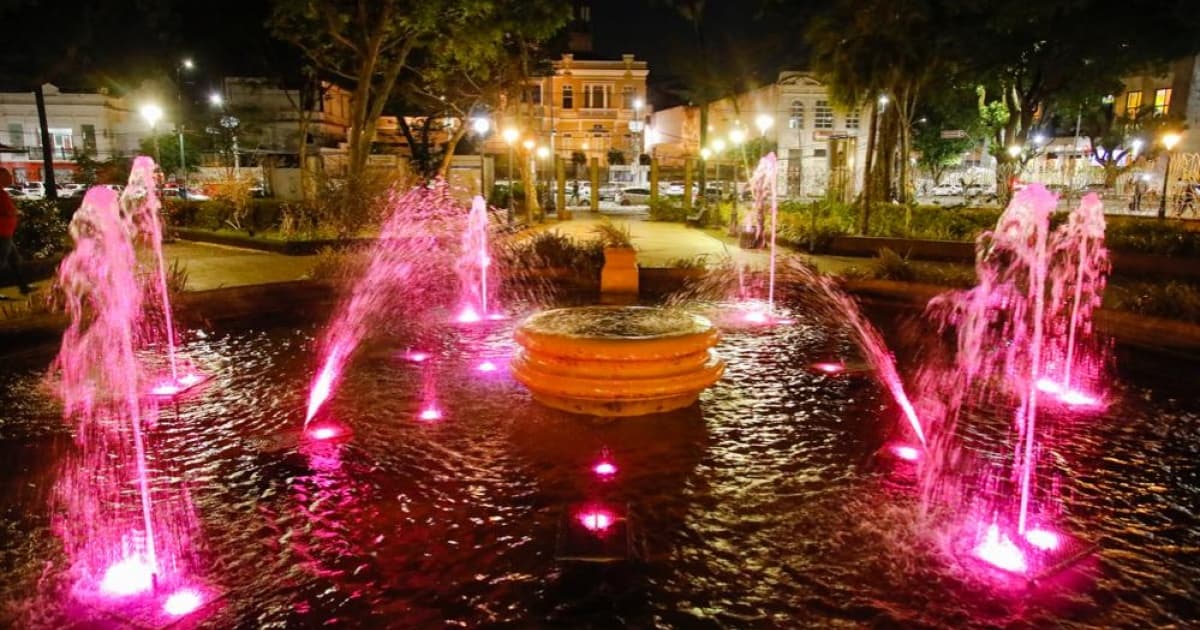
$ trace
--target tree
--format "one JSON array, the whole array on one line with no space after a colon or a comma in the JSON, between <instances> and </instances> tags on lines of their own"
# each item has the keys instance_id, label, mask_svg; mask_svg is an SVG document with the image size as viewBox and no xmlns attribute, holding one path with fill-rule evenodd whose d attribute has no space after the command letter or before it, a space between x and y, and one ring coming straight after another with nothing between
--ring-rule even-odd
<instances>
[{"instance_id":1,"label":"tree","mask_svg":"<svg viewBox=\"0 0 1200 630\"><path fill-rule=\"evenodd\" d=\"M1008 179L1018 174L1034 152L1029 150L1029 135L1047 124L1056 114L1073 119L1080 113L1079 103L1118 91L1120 77L1198 51L1200 24L1192 3L1185 0L1153 0L1128 4L1111 0L1049 0L1032 4L1019 0L994 0L984 3L945 3L945 11L961 26L952 31L960 57L961 83L978 85L980 117L991 131L992 151L997 160L997 186L1003 202L1009 195Z\"/></svg>"},{"instance_id":2,"label":"tree","mask_svg":"<svg viewBox=\"0 0 1200 630\"><path fill-rule=\"evenodd\" d=\"M1106 188L1114 187L1119 177L1145 160L1153 161L1160 153L1161 145L1155 140L1165 128L1172 126L1174 121L1155 114L1151 108L1144 108L1132 115L1117 115L1111 106L1099 104L1088 108L1081 122L1081 131L1088 137L1093 159L1101 166L1104 172L1104 183Z\"/></svg>"},{"instance_id":3,"label":"tree","mask_svg":"<svg viewBox=\"0 0 1200 630\"><path fill-rule=\"evenodd\" d=\"M917 165L929 173L935 184L939 184L948 167L961 163L963 154L980 142L986 132L981 123L975 102L968 91L949 86L935 91L920 110L920 116L914 126L913 147L919 154Z\"/></svg>"},{"instance_id":4,"label":"tree","mask_svg":"<svg viewBox=\"0 0 1200 630\"><path fill-rule=\"evenodd\" d=\"M445 176L459 144L472 129L471 118L499 110L505 96L516 86L521 86L530 77L543 43L560 30L570 17L570 4L562 0L495 0L488 12L488 18L479 20L452 32L447 31L433 38L427 47L416 53L408 67L412 74L401 96L411 113L424 118L423 131L433 126L440 133L425 136L423 143L414 144L417 138L403 119L401 129L415 153L422 153L420 162L427 164L425 176ZM437 148L429 145L429 138L442 138Z\"/></svg>"},{"instance_id":5,"label":"tree","mask_svg":"<svg viewBox=\"0 0 1200 630\"><path fill-rule=\"evenodd\" d=\"M624 165L626 162L625 153L617 149L610 149L607 153L607 163L611 166L615 166Z\"/></svg>"},{"instance_id":6,"label":"tree","mask_svg":"<svg viewBox=\"0 0 1200 630\"><path fill-rule=\"evenodd\" d=\"M414 51L428 45L436 37L445 32L453 32L476 20L486 19L491 3L475 0L446 0L442 2L422 2L418 0L378 0L371 2L344 0L276 0L271 20L271 29L275 36L298 47L318 70L337 77L351 86L348 186L360 187L376 133L377 124L402 72Z\"/></svg>"},{"instance_id":7,"label":"tree","mask_svg":"<svg viewBox=\"0 0 1200 630\"><path fill-rule=\"evenodd\" d=\"M155 157L155 161L164 174L174 173L181 170L180 158L179 139L177 134L160 132L156 134L157 140L157 148L155 144L155 136L143 138L140 142L139 150L142 154ZM184 149L188 172L195 172L200 161L199 138L189 133L184 140Z\"/></svg>"}]
</instances>

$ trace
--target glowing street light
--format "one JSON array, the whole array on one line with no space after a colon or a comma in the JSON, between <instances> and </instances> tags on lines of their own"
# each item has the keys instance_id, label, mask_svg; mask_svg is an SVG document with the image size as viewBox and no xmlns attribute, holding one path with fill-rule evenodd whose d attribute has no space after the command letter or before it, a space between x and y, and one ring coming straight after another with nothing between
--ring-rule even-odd
<instances>
[{"instance_id":1,"label":"glowing street light","mask_svg":"<svg viewBox=\"0 0 1200 630\"><path fill-rule=\"evenodd\" d=\"M755 124L761 135L765 136L766 131L773 125L774 121L773 117L765 113L763 114L759 114L755 119Z\"/></svg>"},{"instance_id":2,"label":"glowing street light","mask_svg":"<svg viewBox=\"0 0 1200 630\"><path fill-rule=\"evenodd\" d=\"M880 108L886 108L889 102L889 97L885 94L881 94L878 99L878 103Z\"/></svg>"},{"instance_id":3,"label":"glowing street light","mask_svg":"<svg viewBox=\"0 0 1200 630\"><path fill-rule=\"evenodd\" d=\"M1021 155L1023 148L1019 145L1012 145L1007 148L1007 153L1011 158L1015 159Z\"/></svg>"},{"instance_id":4,"label":"glowing street light","mask_svg":"<svg viewBox=\"0 0 1200 630\"><path fill-rule=\"evenodd\" d=\"M1144 141L1139 138L1132 139L1131 145L1133 158L1136 159L1144 144Z\"/></svg>"},{"instance_id":5,"label":"glowing street light","mask_svg":"<svg viewBox=\"0 0 1200 630\"><path fill-rule=\"evenodd\" d=\"M509 127L502 132L502 136L505 142L511 146L515 143L519 136L519 132L515 128Z\"/></svg>"},{"instance_id":6,"label":"glowing street light","mask_svg":"<svg viewBox=\"0 0 1200 630\"><path fill-rule=\"evenodd\" d=\"M1034 135L1033 140L1035 146L1040 146L1044 144L1046 140L1045 136L1040 133Z\"/></svg>"},{"instance_id":7,"label":"glowing street light","mask_svg":"<svg viewBox=\"0 0 1200 630\"><path fill-rule=\"evenodd\" d=\"M224 103L223 98L220 93L214 92L210 94L209 99L209 104L215 107L222 107Z\"/></svg>"},{"instance_id":8,"label":"glowing street light","mask_svg":"<svg viewBox=\"0 0 1200 630\"><path fill-rule=\"evenodd\" d=\"M543 159L547 158L549 155L549 150L546 146L541 146L536 148L536 154L538 158Z\"/></svg>"},{"instance_id":9,"label":"glowing street light","mask_svg":"<svg viewBox=\"0 0 1200 630\"><path fill-rule=\"evenodd\" d=\"M154 143L156 162L161 163L161 158L156 128L158 121L163 118L163 111L161 107L153 103L147 103L142 106L139 111L144 120L148 123L151 129Z\"/></svg>"},{"instance_id":10,"label":"glowing street light","mask_svg":"<svg viewBox=\"0 0 1200 630\"><path fill-rule=\"evenodd\" d=\"M700 152L702 159L707 160L712 156L712 150L707 147L705 147L700 150Z\"/></svg>"},{"instance_id":11,"label":"glowing street light","mask_svg":"<svg viewBox=\"0 0 1200 630\"><path fill-rule=\"evenodd\" d=\"M741 145L745 141L746 135L745 131L739 127L731 130L729 134L730 141L734 146Z\"/></svg>"},{"instance_id":12,"label":"glowing street light","mask_svg":"<svg viewBox=\"0 0 1200 630\"><path fill-rule=\"evenodd\" d=\"M717 138L712 141L712 148L715 153L719 153L723 152L726 146L725 142L722 138Z\"/></svg>"},{"instance_id":13,"label":"glowing street light","mask_svg":"<svg viewBox=\"0 0 1200 630\"><path fill-rule=\"evenodd\" d=\"M527 150L533 150L536 143L531 139L526 139L521 145Z\"/></svg>"},{"instance_id":14,"label":"glowing street light","mask_svg":"<svg viewBox=\"0 0 1200 630\"><path fill-rule=\"evenodd\" d=\"M477 117L472 120L472 128L475 133L481 136L487 134L491 126L490 121L485 117Z\"/></svg>"},{"instance_id":15,"label":"glowing street light","mask_svg":"<svg viewBox=\"0 0 1200 630\"><path fill-rule=\"evenodd\" d=\"M1166 207L1166 202L1173 150L1181 139L1181 134L1173 132L1168 132L1162 136L1161 141L1167 153L1167 159L1163 177L1163 186L1162 193L1160 197L1160 206L1158 214L1158 219L1165 219Z\"/></svg>"},{"instance_id":16,"label":"glowing street light","mask_svg":"<svg viewBox=\"0 0 1200 630\"><path fill-rule=\"evenodd\" d=\"M190 58L184 58L181 62L183 69L190 70L194 68L194 61Z\"/></svg>"}]
</instances>

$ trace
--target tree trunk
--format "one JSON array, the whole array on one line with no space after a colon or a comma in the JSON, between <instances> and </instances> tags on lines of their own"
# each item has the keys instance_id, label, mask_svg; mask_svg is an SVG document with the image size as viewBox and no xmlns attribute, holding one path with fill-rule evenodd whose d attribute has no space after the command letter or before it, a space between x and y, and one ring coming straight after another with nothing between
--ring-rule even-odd
<instances>
[{"instance_id":1,"label":"tree trunk","mask_svg":"<svg viewBox=\"0 0 1200 630\"><path fill-rule=\"evenodd\" d=\"M461 124L448 141L442 156L440 165L437 172L438 177L444 179L447 177L455 152L457 146L467 131L466 120L463 120L463 124Z\"/></svg>"},{"instance_id":2,"label":"tree trunk","mask_svg":"<svg viewBox=\"0 0 1200 630\"><path fill-rule=\"evenodd\" d=\"M57 189L53 164L53 147L49 130L42 85L38 84L34 91L36 107L38 115L40 134L42 147L43 169L43 174L42 178L46 199L57 200Z\"/></svg>"},{"instance_id":3,"label":"tree trunk","mask_svg":"<svg viewBox=\"0 0 1200 630\"><path fill-rule=\"evenodd\" d=\"M859 231L861 235L866 235L868 231L872 206L874 181L876 165L875 154L877 144L878 124L879 114L877 102L872 105L872 113L869 126L862 189L862 212L860 220Z\"/></svg>"}]
</instances>

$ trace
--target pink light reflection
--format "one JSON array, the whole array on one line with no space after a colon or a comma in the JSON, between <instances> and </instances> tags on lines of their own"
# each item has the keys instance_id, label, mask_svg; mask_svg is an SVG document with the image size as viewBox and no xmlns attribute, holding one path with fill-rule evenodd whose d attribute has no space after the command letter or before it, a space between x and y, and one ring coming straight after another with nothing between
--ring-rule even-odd
<instances>
[{"instance_id":1,"label":"pink light reflection","mask_svg":"<svg viewBox=\"0 0 1200 630\"><path fill-rule=\"evenodd\" d=\"M164 611L173 616L184 616L198 609L203 604L203 598L196 590L188 588L183 588L171 594L166 600L163 607Z\"/></svg>"},{"instance_id":2,"label":"pink light reflection","mask_svg":"<svg viewBox=\"0 0 1200 630\"><path fill-rule=\"evenodd\" d=\"M155 569L142 558L137 556L131 556L111 565L105 572L100 584L100 590L107 595L118 597L129 596L150 590L153 586Z\"/></svg>"},{"instance_id":3,"label":"pink light reflection","mask_svg":"<svg viewBox=\"0 0 1200 630\"><path fill-rule=\"evenodd\" d=\"M152 393L158 396L172 396L183 390L179 386L169 383L160 383L152 388Z\"/></svg>"},{"instance_id":4,"label":"pink light reflection","mask_svg":"<svg viewBox=\"0 0 1200 630\"><path fill-rule=\"evenodd\" d=\"M501 313L492 313L488 315L488 319L494 321L498 321L505 320L506 316Z\"/></svg>"},{"instance_id":5,"label":"pink light reflection","mask_svg":"<svg viewBox=\"0 0 1200 630\"><path fill-rule=\"evenodd\" d=\"M998 526L993 523L987 530L984 538L974 550L977 557L1001 569L1015 573L1025 573L1028 567L1024 555L1008 536L1001 533Z\"/></svg>"},{"instance_id":6,"label":"pink light reflection","mask_svg":"<svg viewBox=\"0 0 1200 630\"><path fill-rule=\"evenodd\" d=\"M590 531L597 532L602 532L608 529L615 521L614 516L608 511L601 509L592 509L579 513L577 517L581 524Z\"/></svg>"},{"instance_id":7,"label":"pink light reflection","mask_svg":"<svg viewBox=\"0 0 1200 630\"><path fill-rule=\"evenodd\" d=\"M483 372L493 372L497 370L496 364L489 360L484 361L477 366L477 370Z\"/></svg>"},{"instance_id":8,"label":"pink light reflection","mask_svg":"<svg viewBox=\"0 0 1200 630\"><path fill-rule=\"evenodd\" d=\"M1038 389L1043 392L1053 394L1057 394L1062 391L1060 384L1051 379L1042 377L1035 383Z\"/></svg>"},{"instance_id":9,"label":"pink light reflection","mask_svg":"<svg viewBox=\"0 0 1200 630\"><path fill-rule=\"evenodd\" d=\"M1099 404L1098 399L1085 393L1074 390L1069 390L1060 396L1061 401L1068 405L1075 406L1095 406Z\"/></svg>"},{"instance_id":10,"label":"pink light reflection","mask_svg":"<svg viewBox=\"0 0 1200 630\"><path fill-rule=\"evenodd\" d=\"M920 453L918 449L914 447L906 445L893 445L890 450L899 458L911 462L919 461Z\"/></svg>"},{"instance_id":11,"label":"pink light reflection","mask_svg":"<svg viewBox=\"0 0 1200 630\"><path fill-rule=\"evenodd\" d=\"M766 323L769 319L766 313L759 311L752 311L744 313L743 318L745 321L753 323Z\"/></svg>"},{"instance_id":12,"label":"pink light reflection","mask_svg":"<svg viewBox=\"0 0 1200 630\"><path fill-rule=\"evenodd\" d=\"M443 415L441 411L436 407L431 406L422 410L419 415L419 418L424 421L436 421L442 419Z\"/></svg>"},{"instance_id":13,"label":"pink light reflection","mask_svg":"<svg viewBox=\"0 0 1200 630\"><path fill-rule=\"evenodd\" d=\"M180 384L189 387L195 385L203 380L203 376L196 373L190 373L185 375L179 379Z\"/></svg>"},{"instance_id":14,"label":"pink light reflection","mask_svg":"<svg viewBox=\"0 0 1200 630\"><path fill-rule=\"evenodd\" d=\"M1057 549L1061 543L1060 536L1055 532L1047 529L1037 528L1026 530L1025 535L1026 541L1035 548L1045 551Z\"/></svg>"},{"instance_id":15,"label":"pink light reflection","mask_svg":"<svg viewBox=\"0 0 1200 630\"><path fill-rule=\"evenodd\" d=\"M595 465L592 469L594 473L602 477L609 477L616 474L617 468L614 464L608 461L601 461Z\"/></svg>"},{"instance_id":16,"label":"pink light reflection","mask_svg":"<svg viewBox=\"0 0 1200 630\"><path fill-rule=\"evenodd\" d=\"M405 356L406 360L416 363L421 363L431 358L431 354L423 351L409 351Z\"/></svg>"},{"instance_id":17,"label":"pink light reflection","mask_svg":"<svg viewBox=\"0 0 1200 630\"><path fill-rule=\"evenodd\" d=\"M812 367L827 374L836 374L844 371L845 367L841 362L821 362L819 363L815 363Z\"/></svg>"}]
</instances>

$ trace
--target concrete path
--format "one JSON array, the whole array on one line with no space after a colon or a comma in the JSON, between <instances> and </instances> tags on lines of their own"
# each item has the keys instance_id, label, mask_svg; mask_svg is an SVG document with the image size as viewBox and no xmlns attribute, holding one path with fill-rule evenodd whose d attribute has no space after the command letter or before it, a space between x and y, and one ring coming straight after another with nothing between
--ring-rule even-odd
<instances>
[{"instance_id":1,"label":"concrete path","mask_svg":"<svg viewBox=\"0 0 1200 630\"><path fill-rule=\"evenodd\" d=\"M605 219L611 220L614 224L628 227L638 253L638 264L647 267L666 267L677 261L703 257L713 264L728 257L740 263L758 267L767 265L768 255L765 251L743 250L735 244L718 237L715 232L678 223L650 221L639 215L613 216L609 214L575 213L572 219L548 224L541 228L555 231L579 240L595 239L594 229Z\"/></svg>"}]
</instances>

